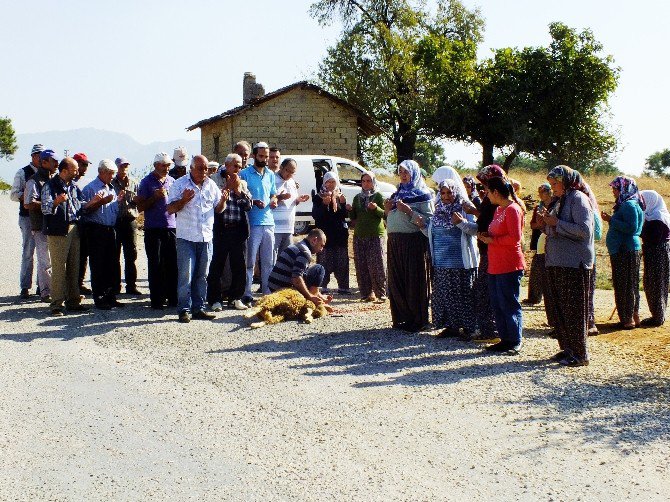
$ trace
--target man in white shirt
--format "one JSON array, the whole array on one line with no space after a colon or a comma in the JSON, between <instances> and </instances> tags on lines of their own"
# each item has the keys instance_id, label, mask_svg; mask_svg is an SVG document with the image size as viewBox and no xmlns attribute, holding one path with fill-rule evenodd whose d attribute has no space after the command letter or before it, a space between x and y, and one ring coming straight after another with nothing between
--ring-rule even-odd
<instances>
[{"instance_id":1,"label":"man in white shirt","mask_svg":"<svg viewBox=\"0 0 670 502\"><path fill-rule=\"evenodd\" d=\"M297 168L296 162L290 158L286 158L281 164L275 178L277 197L278 202L276 207L273 212L275 227L275 240L274 244L275 262L278 255L287 247L292 244L291 237L294 231L296 211L299 203L309 201L310 195L300 195L298 192L298 185L293 177Z\"/></svg>"},{"instance_id":2,"label":"man in white shirt","mask_svg":"<svg viewBox=\"0 0 670 502\"><path fill-rule=\"evenodd\" d=\"M206 157L199 155L193 158L189 173L175 181L169 191L167 211L171 214L178 214L176 226L178 278L178 309L180 322L190 322L192 311L194 319L212 320L216 317L212 314L204 311L207 291L207 276L212 254L212 248L214 213L223 212L228 195L226 190L221 191L212 180L207 177L208 161Z\"/></svg>"}]
</instances>

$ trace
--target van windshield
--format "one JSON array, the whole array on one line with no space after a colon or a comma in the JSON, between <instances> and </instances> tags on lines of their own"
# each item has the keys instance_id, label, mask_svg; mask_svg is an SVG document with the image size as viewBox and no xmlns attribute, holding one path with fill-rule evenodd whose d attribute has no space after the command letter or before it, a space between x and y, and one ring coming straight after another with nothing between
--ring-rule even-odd
<instances>
[{"instance_id":1,"label":"van windshield","mask_svg":"<svg viewBox=\"0 0 670 502\"><path fill-rule=\"evenodd\" d=\"M361 169L351 164L341 162L337 164L338 175L341 183L346 184L356 185L360 185L360 180L363 173Z\"/></svg>"}]
</instances>

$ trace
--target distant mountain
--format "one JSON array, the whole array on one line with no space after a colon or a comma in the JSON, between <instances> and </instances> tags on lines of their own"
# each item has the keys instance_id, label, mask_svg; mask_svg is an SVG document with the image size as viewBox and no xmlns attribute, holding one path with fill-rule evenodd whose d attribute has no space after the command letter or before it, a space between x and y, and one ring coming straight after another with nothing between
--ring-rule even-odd
<instances>
[{"instance_id":1,"label":"distant mountain","mask_svg":"<svg viewBox=\"0 0 670 502\"><path fill-rule=\"evenodd\" d=\"M177 139L172 141L154 142L145 145L140 143L127 134L91 128L83 128L74 130L62 131L51 131L40 133L17 134L17 142L19 147L12 161L8 162L0 160L0 178L11 184L16 171L27 164L30 160L30 152L33 145L39 143L54 150L59 156L63 156L66 149L69 155L73 155L78 152L84 152L93 163L89 169L86 177L92 179L95 175L97 164L103 158L113 159L122 156L130 161L133 175L139 177L150 169L155 154L159 152L167 152L171 157L175 146L185 146L190 156L200 154L200 142L196 140Z\"/></svg>"}]
</instances>

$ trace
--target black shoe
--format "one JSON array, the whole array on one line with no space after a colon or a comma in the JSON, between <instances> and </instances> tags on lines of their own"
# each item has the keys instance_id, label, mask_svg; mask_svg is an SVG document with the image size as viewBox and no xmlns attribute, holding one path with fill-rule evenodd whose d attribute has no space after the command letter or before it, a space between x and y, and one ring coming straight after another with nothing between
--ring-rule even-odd
<instances>
[{"instance_id":1,"label":"black shoe","mask_svg":"<svg viewBox=\"0 0 670 502\"><path fill-rule=\"evenodd\" d=\"M92 292L93 291L89 288L83 285L80 285L79 288L81 294L91 294Z\"/></svg>"},{"instance_id":2,"label":"black shoe","mask_svg":"<svg viewBox=\"0 0 670 502\"><path fill-rule=\"evenodd\" d=\"M660 322L653 318L645 318L647 319L643 319L640 323L640 326L647 327L659 327L663 325L663 322Z\"/></svg>"},{"instance_id":3,"label":"black shoe","mask_svg":"<svg viewBox=\"0 0 670 502\"><path fill-rule=\"evenodd\" d=\"M20 298L23 299L29 299L31 295L30 294L29 289L25 288L22 288L20 292Z\"/></svg>"},{"instance_id":4,"label":"black shoe","mask_svg":"<svg viewBox=\"0 0 670 502\"><path fill-rule=\"evenodd\" d=\"M111 306L117 308L121 308L125 307L125 304L115 299L111 299L107 301Z\"/></svg>"},{"instance_id":5,"label":"black shoe","mask_svg":"<svg viewBox=\"0 0 670 502\"><path fill-rule=\"evenodd\" d=\"M191 317L189 312L187 311L183 311L179 314L178 318L179 322L184 323L188 323L191 321Z\"/></svg>"},{"instance_id":6,"label":"black shoe","mask_svg":"<svg viewBox=\"0 0 670 502\"><path fill-rule=\"evenodd\" d=\"M50 315L56 317L61 317L65 315L62 309L54 309L52 310Z\"/></svg>"},{"instance_id":7,"label":"black shoe","mask_svg":"<svg viewBox=\"0 0 670 502\"><path fill-rule=\"evenodd\" d=\"M194 312L192 317L193 319L202 320L212 320L216 318L216 315L212 313L206 312L202 310L200 310Z\"/></svg>"},{"instance_id":8,"label":"black shoe","mask_svg":"<svg viewBox=\"0 0 670 502\"><path fill-rule=\"evenodd\" d=\"M450 328L452 327L447 327L435 336L437 338L447 338L458 337L460 333L458 329Z\"/></svg>"},{"instance_id":9,"label":"black shoe","mask_svg":"<svg viewBox=\"0 0 670 502\"><path fill-rule=\"evenodd\" d=\"M80 305L82 304L70 307L66 307L68 312L86 312L90 311L90 307L83 305Z\"/></svg>"},{"instance_id":10,"label":"black shoe","mask_svg":"<svg viewBox=\"0 0 670 502\"><path fill-rule=\"evenodd\" d=\"M252 307L254 304L254 300L252 297L248 296L245 296L241 298L242 303L243 303L249 307Z\"/></svg>"},{"instance_id":11,"label":"black shoe","mask_svg":"<svg viewBox=\"0 0 670 502\"><path fill-rule=\"evenodd\" d=\"M167 304L168 307L174 308L178 306L178 302L176 301L168 301Z\"/></svg>"},{"instance_id":12,"label":"black shoe","mask_svg":"<svg viewBox=\"0 0 670 502\"><path fill-rule=\"evenodd\" d=\"M136 295L138 296L143 294L141 290L139 290L136 286L132 286L128 287L127 285L126 290L126 294L131 295Z\"/></svg>"},{"instance_id":13,"label":"black shoe","mask_svg":"<svg viewBox=\"0 0 670 502\"><path fill-rule=\"evenodd\" d=\"M552 356L550 358L551 361L555 361L557 362L564 358L568 356L568 352L562 350Z\"/></svg>"},{"instance_id":14,"label":"black shoe","mask_svg":"<svg viewBox=\"0 0 670 502\"><path fill-rule=\"evenodd\" d=\"M112 308L112 306L108 303L105 301L97 301L99 302L95 302L95 307L100 310L111 310Z\"/></svg>"},{"instance_id":15,"label":"black shoe","mask_svg":"<svg viewBox=\"0 0 670 502\"><path fill-rule=\"evenodd\" d=\"M150 308L154 310L158 310L162 311L165 310L165 306L162 304L152 304L151 303Z\"/></svg>"},{"instance_id":16,"label":"black shoe","mask_svg":"<svg viewBox=\"0 0 670 502\"><path fill-rule=\"evenodd\" d=\"M567 356L558 360L558 363L563 366L572 367L589 366L589 359L579 359L573 356L567 355Z\"/></svg>"},{"instance_id":17,"label":"black shoe","mask_svg":"<svg viewBox=\"0 0 670 502\"><path fill-rule=\"evenodd\" d=\"M518 355L520 347L513 345L508 342L501 341L501 342L485 347L485 350L491 352L507 355Z\"/></svg>"}]
</instances>

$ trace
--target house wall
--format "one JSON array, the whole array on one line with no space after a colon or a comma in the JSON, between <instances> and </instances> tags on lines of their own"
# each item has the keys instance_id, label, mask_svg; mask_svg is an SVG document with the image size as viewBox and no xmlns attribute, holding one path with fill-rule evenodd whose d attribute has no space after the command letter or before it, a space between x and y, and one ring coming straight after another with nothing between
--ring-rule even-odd
<instances>
[{"instance_id":1,"label":"house wall","mask_svg":"<svg viewBox=\"0 0 670 502\"><path fill-rule=\"evenodd\" d=\"M357 116L351 111L320 95L315 91L303 89L294 89L286 93L250 109L236 116L205 125L201 129L201 143L202 153L210 159L222 162L237 141L244 139L253 144L259 141L266 141L269 145L279 147L283 154L326 154L353 159L357 156ZM218 136L218 154L215 150L217 135Z\"/></svg>"}]
</instances>

